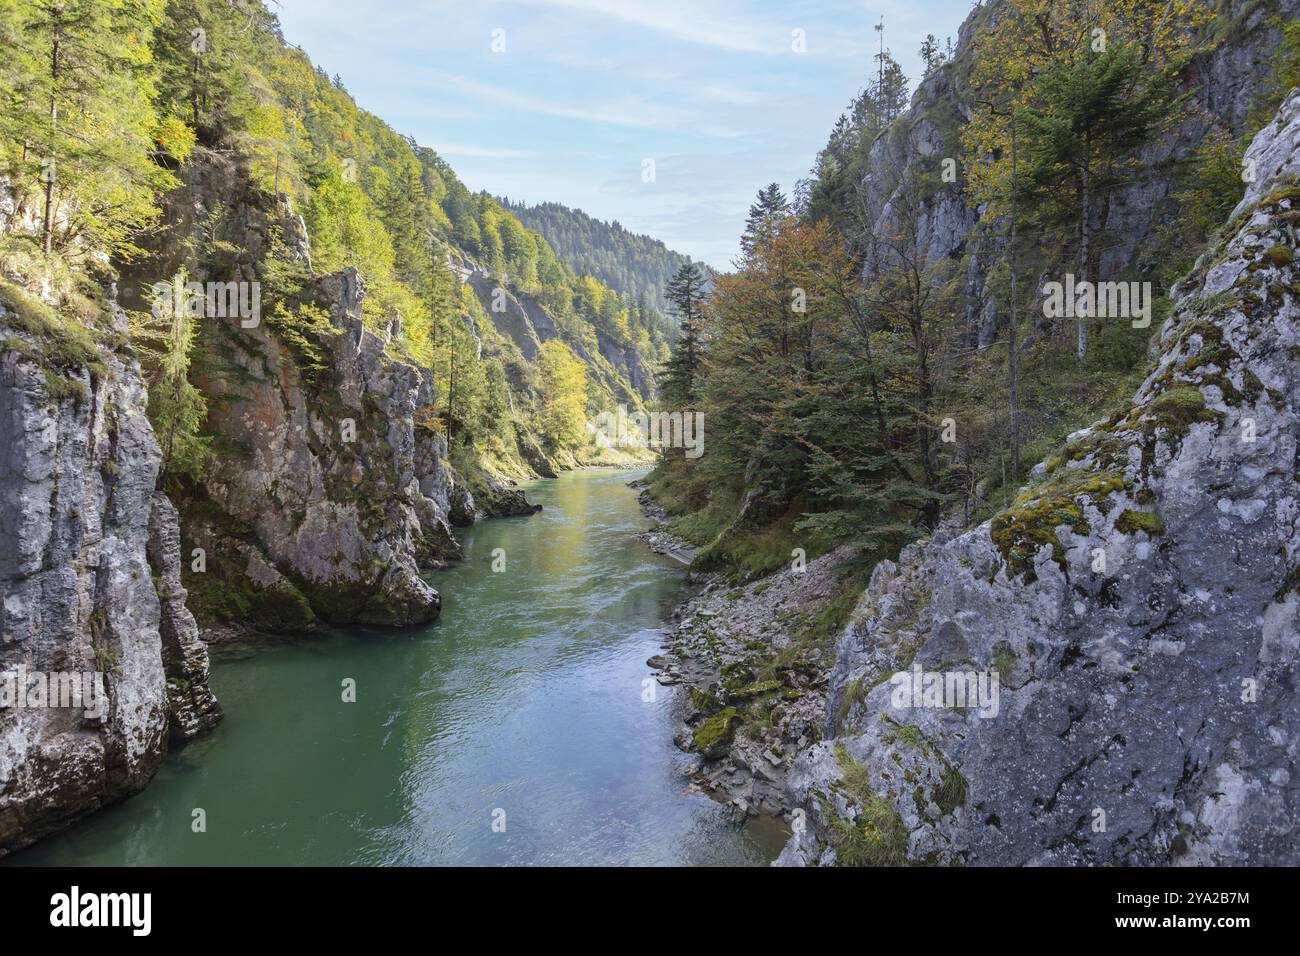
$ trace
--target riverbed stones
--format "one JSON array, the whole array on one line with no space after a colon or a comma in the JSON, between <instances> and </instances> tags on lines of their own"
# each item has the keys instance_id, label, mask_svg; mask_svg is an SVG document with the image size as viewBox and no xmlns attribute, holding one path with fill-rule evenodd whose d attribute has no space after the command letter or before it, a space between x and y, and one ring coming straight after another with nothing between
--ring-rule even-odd
<instances>
[{"instance_id":1,"label":"riverbed stones","mask_svg":"<svg viewBox=\"0 0 1300 956\"><path fill-rule=\"evenodd\" d=\"M679 746L703 757L692 778L703 788L731 803L741 815L755 811L778 816L784 809L784 775L802 742L819 735L825 720L826 673L830 666L829 647L803 643L800 638L840 587L847 568L859 553L853 548L844 548L809 562L804 570L787 569L746 585L731 586L719 575L707 575L698 591L678 608L664 638L665 652L646 662L658 671L660 683L683 685L680 709L683 723L674 739Z\"/></svg>"}]
</instances>

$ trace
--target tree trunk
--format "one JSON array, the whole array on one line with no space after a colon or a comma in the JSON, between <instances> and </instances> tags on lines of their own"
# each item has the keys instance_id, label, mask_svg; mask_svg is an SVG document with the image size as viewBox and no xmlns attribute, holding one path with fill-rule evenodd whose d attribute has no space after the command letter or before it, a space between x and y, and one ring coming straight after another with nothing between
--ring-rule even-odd
<instances>
[{"instance_id":1,"label":"tree trunk","mask_svg":"<svg viewBox=\"0 0 1300 956\"><path fill-rule=\"evenodd\" d=\"M453 332L449 365L449 378L447 412L447 424L448 450L450 451L452 439L454 435L454 408L456 373L456 354L454 336Z\"/></svg>"},{"instance_id":2,"label":"tree trunk","mask_svg":"<svg viewBox=\"0 0 1300 956\"><path fill-rule=\"evenodd\" d=\"M1085 155L1082 173L1080 235L1080 280L1090 281L1091 243L1091 209L1092 197L1091 171L1089 159ZM1086 356L1088 348L1089 326L1090 316L1077 315L1077 300L1076 303L1076 320L1078 333L1077 356L1081 362ZM1090 152L1090 137L1085 137L1085 150Z\"/></svg>"},{"instance_id":3,"label":"tree trunk","mask_svg":"<svg viewBox=\"0 0 1300 956\"><path fill-rule=\"evenodd\" d=\"M1010 274L1010 314L1008 334L1009 364L1009 391L1012 474L1018 478L1020 471L1019 401L1018 390L1018 314L1016 240L1017 236L1017 143L1015 117L1013 112L1011 127L1011 213L1009 254Z\"/></svg>"},{"instance_id":4,"label":"tree trunk","mask_svg":"<svg viewBox=\"0 0 1300 956\"><path fill-rule=\"evenodd\" d=\"M58 115L58 83L60 75L61 58L61 46L59 13L56 9L53 31L51 63L50 128L50 146L51 154L45 158L48 164L44 172L46 178L44 195L43 228L44 251L47 256L52 253L53 198L56 170L54 152Z\"/></svg>"}]
</instances>

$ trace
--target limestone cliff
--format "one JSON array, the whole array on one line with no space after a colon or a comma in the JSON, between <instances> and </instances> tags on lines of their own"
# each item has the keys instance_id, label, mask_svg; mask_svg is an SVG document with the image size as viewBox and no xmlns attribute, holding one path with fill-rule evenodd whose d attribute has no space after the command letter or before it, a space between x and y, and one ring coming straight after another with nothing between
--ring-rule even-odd
<instances>
[{"instance_id":1,"label":"limestone cliff","mask_svg":"<svg viewBox=\"0 0 1300 956\"><path fill-rule=\"evenodd\" d=\"M274 254L302 271L306 282L286 301L265 300L259 322L244 316L205 316L201 323L201 357L193 377L209 403L204 432L215 436L213 458L201 485L186 489L179 499L187 554L202 548L201 570L185 562L186 583L193 593L192 609L207 623L221 622L273 630L301 630L323 622L404 625L429 621L438 615L441 599L420 573L460 554L449 523L454 479L449 472L445 439L418 424L419 412L434 400L430 374L400 354L401 323L377 333L361 320L366 284L355 270L311 276L309 241L301 220L278 197L253 187L243 158L201 147L183 171L184 185L164 199L166 229L151 240L152 256L123 281L135 307L147 307L146 288L183 270L191 281L267 282L268 261ZM311 309L324 320L305 328L269 313L277 304Z\"/></svg>"},{"instance_id":2,"label":"limestone cliff","mask_svg":"<svg viewBox=\"0 0 1300 956\"><path fill-rule=\"evenodd\" d=\"M462 283L473 289L496 331L529 362L535 359L546 341L564 336L545 305L529 293L496 276L462 252L457 251L450 256L451 267ZM605 393L612 404L622 403L635 408L653 399L655 392L654 373L643 366L634 349L617 341L597 325L593 343L571 337L564 339L587 366L591 382L596 389Z\"/></svg>"},{"instance_id":3,"label":"limestone cliff","mask_svg":"<svg viewBox=\"0 0 1300 956\"><path fill-rule=\"evenodd\" d=\"M782 863L1146 864L1297 864L1300 814L1300 702L1295 685L1300 638L1300 458L1300 277L1294 255L1300 208L1300 91L1293 91L1273 123L1256 136L1246 156L1258 173L1217 244L1174 290L1175 309L1160 333L1158 362L1127 410L1076 434L1062 452L1035 469L1035 481L1007 511L967 533L946 530L879 565L839 644L830 690L828 740L801 753L788 778L788 795L807 817L781 856ZM941 696L923 703L897 696L892 675L918 667L926 674L977 673L998 681L999 695L991 709Z\"/></svg>"},{"instance_id":4,"label":"limestone cliff","mask_svg":"<svg viewBox=\"0 0 1300 956\"><path fill-rule=\"evenodd\" d=\"M309 292L326 314L332 331L319 337L324 361L314 380L308 381L289 346L269 325L243 330L237 320L210 329L208 343L224 356L224 366L207 371L200 385L209 399L209 427L227 453L217 455L199 491L185 503L185 528L193 546L207 550L213 586L229 590L208 596L215 602L246 598L252 623L268 627L308 626L318 618L335 623L413 624L437 616L440 599L419 572L459 553L447 523L447 502L429 498L420 488L437 489L446 453L427 455L428 474L416 475L416 412L433 399L427 372L386 352L386 341L362 324L360 313L365 284L354 270L316 279ZM216 603L221 612L237 619L240 607Z\"/></svg>"},{"instance_id":5,"label":"limestone cliff","mask_svg":"<svg viewBox=\"0 0 1300 956\"><path fill-rule=\"evenodd\" d=\"M217 723L222 711L207 686L208 657L184 602L175 511L155 489L161 454L145 414L146 392L138 364L127 349L100 348L83 362L68 362L71 350L37 320L0 306L0 541L0 674L100 674L106 699L102 708L11 705L0 709L0 856L55 831L87 813L140 790L156 771L170 740L184 741ZM119 342L125 317L116 309Z\"/></svg>"},{"instance_id":6,"label":"limestone cliff","mask_svg":"<svg viewBox=\"0 0 1300 956\"><path fill-rule=\"evenodd\" d=\"M1185 77L1194 99L1193 117L1160 142L1149 145L1143 154L1145 172L1108 199L1104 222L1096 224L1109 237L1097 266L1101 276L1151 275L1159 257L1170 252L1160 246L1160 230L1176 211L1171 195L1176 192L1175 161L1188 159L1203 142L1212 122L1238 136L1246 131L1252 106L1271 79L1270 59L1281 38L1277 22L1300 17L1300 0L1222 0ZM979 4L962 25L955 57L919 82L908 111L871 145L868 176L861 184L862 215L871 225L871 234L882 240L898 231L898 210L914 174L919 170L936 180L943 158L961 156L961 127L973 116L977 95L970 87L975 33L995 23L1007 10L1001 2ZM971 343L984 347L999 338L1007 323L986 283L1006 253L1005 230L976 230L981 216L960 178L924 193L917 218L918 245L930 266L947 260L964 285L967 334ZM876 268L869 254L864 265L868 274Z\"/></svg>"}]
</instances>

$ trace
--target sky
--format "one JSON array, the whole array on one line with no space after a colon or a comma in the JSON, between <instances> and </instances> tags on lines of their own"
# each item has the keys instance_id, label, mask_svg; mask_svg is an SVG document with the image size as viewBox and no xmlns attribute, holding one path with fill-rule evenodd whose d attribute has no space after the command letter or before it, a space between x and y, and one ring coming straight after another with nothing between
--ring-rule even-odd
<instances>
[{"instance_id":1,"label":"sky","mask_svg":"<svg viewBox=\"0 0 1300 956\"><path fill-rule=\"evenodd\" d=\"M749 206L760 187L775 181L788 193L807 174L836 120L868 80L881 36L872 27L884 19L884 42L913 81L920 75L919 46L927 33L954 40L972 0L519 0L278 0L277 9L288 42L298 45L331 75L337 74L361 106L444 157L470 189L531 203L555 201L663 240L669 247L720 269L729 270Z\"/></svg>"}]
</instances>

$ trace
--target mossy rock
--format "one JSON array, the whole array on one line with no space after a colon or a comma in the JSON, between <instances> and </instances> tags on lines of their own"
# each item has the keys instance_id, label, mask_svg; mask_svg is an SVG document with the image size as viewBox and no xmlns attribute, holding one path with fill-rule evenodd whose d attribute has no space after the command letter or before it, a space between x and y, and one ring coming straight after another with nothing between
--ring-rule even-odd
<instances>
[{"instance_id":1,"label":"mossy rock","mask_svg":"<svg viewBox=\"0 0 1300 956\"><path fill-rule=\"evenodd\" d=\"M817 794L822 814L827 821L829 844L836 850L836 866L869 867L907 866L911 862L908 857L909 834L901 816L890 801L874 793L867 767L853 759L841 744L835 751L841 770L842 791L859 807L856 819L851 821L839 815L833 802L823 794Z\"/></svg>"},{"instance_id":2,"label":"mossy rock","mask_svg":"<svg viewBox=\"0 0 1300 956\"><path fill-rule=\"evenodd\" d=\"M1213 413L1207 411L1204 395L1199 388L1189 385L1177 385L1158 395L1148 406L1145 414L1155 418L1158 423L1174 430L1186 431L1186 426L1196 422L1215 420Z\"/></svg>"},{"instance_id":3,"label":"mossy rock","mask_svg":"<svg viewBox=\"0 0 1300 956\"><path fill-rule=\"evenodd\" d=\"M223 622L238 624L262 631L308 631L316 625L317 617L304 595L290 584L262 588L237 575L222 574L216 568L204 573L195 573L183 568L183 582L188 592L186 604L201 625Z\"/></svg>"},{"instance_id":4,"label":"mossy rock","mask_svg":"<svg viewBox=\"0 0 1300 956\"><path fill-rule=\"evenodd\" d=\"M695 750L707 758L715 758L721 756L734 738L734 725L740 719L735 706L729 706L718 713L702 722L694 731L693 740Z\"/></svg>"},{"instance_id":5,"label":"mossy rock","mask_svg":"<svg viewBox=\"0 0 1300 956\"><path fill-rule=\"evenodd\" d=\"M1067 526L1076 534L1087 535L1090 531L1090 527L1074 494L1046 496L1012 509L995 517L991 529L991 539L1002 554L1013 575L1032 570L1034 554L1045 545L1052 546L1054 559L1064 567L1064 548L1057 534L1057 528Z\"/></svg>"},{"instance_id":6,"label":"mossy rock","mask_svg":"<svg viewBox=\"0 0 1300 956\"><path fill-rule=\"evenodd\" d=\"M1260 203L1260 207L1267 207L1279 204L1285 201L1293 201L1300 200L1300 185L1294 185L1279 188L1275 190Z\"/></svg>"},{"instance_id":7,"label":"mossy rock","mask_svg":"<svg viewBox=\"0 0 1300 956\"><path fill-rule=\"evenodd\" d=\"M696 687L690 687L688 693L690 703L694 709L705 714L711 714L717 711L721 706L716 696L709 691Z\"/></svg>"},{"instance_id":8,"label":"mossy rock","mask_svg":"<svg viewBox=\"0 0 1300 956\"><path fill-rule=\"evenodd\" d=\"M84 399L88 393L86 387L75 375L85 369L93 380L107 377L108 371L94 334L81 323L64 317L52 307L17 284L0 278L0 306L8 312L0 321L12 328L25 332L31 338L5 337L0 343L0 349L15 351L40 368L44 374L47 396L50 401L57 402L65 398Z\"/></svg>"},{"instance_id":9,"label":"mossy rock","mask_svg":"<svg viewBox=\"0 0 1300 956\"><path fill-rule=\"evenodd\" d=\"M751 699L780 689L782 685L778 680L766 680L753 683L737 688L728 691L727 698L729 702L737 702Z\"/></svg>"},{"instance_id":10,"label":"mossy rock","mask_svg":"<svg viewBox=\"0 0 1300 956\"><path fill-rule=\"evenodd\" d=\"M1294 254L1290 247L1285 245L1280 244L1272 247L1264 253L1264 257L1269 263L1276 267L1281 268L1291 264L1294 258Z\"/></svg>"},{"instance_id":11,"label":"mossy rock","mask_svg":"<svg viewBox=\"0 0 1300 956\"><path fill-rule=\"evenodd\" d=\"M1158 513L1129 510L1125 510L1116 521L1115 526L1116 530L1127 535L1132 535L1140 531L1146 532L1149 537L1155 537L1163 535L1166 530L1165 522Z\"/></svg>"}]
</instances>

